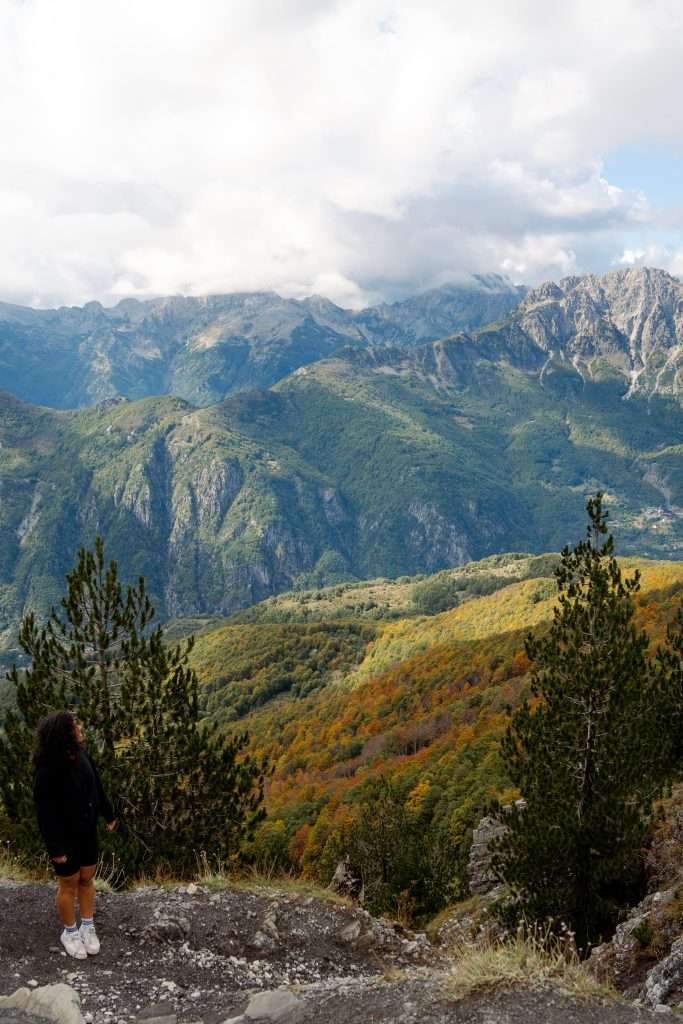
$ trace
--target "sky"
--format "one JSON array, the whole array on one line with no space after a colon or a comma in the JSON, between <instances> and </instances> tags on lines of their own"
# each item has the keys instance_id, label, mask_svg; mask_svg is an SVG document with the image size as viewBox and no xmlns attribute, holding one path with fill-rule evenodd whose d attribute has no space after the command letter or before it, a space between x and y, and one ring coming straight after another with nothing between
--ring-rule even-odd
<instances>
[{"instance_id":1,"label":"sky","mask_svg":"<svg viewBox=\"0 0 683 1024\"><path fill-rule=\"evenodd\" d=\"M475 273L501 273L520 284L646 263L683 276L683 6L679 0L575 0L395 0L0 0L0 299L37 306L117 301L123 297L271 289L295 298L317 292L352 308L400 297Z\"/></svg>"}]
</instances>

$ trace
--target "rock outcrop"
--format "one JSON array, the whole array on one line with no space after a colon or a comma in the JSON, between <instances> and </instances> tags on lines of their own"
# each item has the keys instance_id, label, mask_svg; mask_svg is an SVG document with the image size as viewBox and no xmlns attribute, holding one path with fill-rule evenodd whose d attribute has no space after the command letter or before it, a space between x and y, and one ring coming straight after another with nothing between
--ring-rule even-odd
<instances>
[{"instance_id":1,"label":"rock outcrop","mask_svg":"<svg viewBox=\"0 0 683 1024\"><path fill-rule=\"evenodd\" d=\"M558 285L546 284L531 290L523 300L514 318L516 326L548 355L549 363L563 364L583 379L593 379L597 376L622 375L626 384L625 398L640 394L681 394L680 370L683 364L683 284L665 271L641 268L613 271L603 276L589 275L565 278Z\"/></svg>"},{"instance_id":2,"label":"rock outcrop","mask_svg":"<svg viewBox=\"0 0 683 1024\"><path fill-rule=\"evenodd\" d=\"M601 981L608 983L639 1004L660 1012L683 1007L683 939L681 935L680 880L669 889L650 894L638 905L626 920L618 925L611 940L593 949L585 968Z\"/></svg>"},{"instance_id":3,"label":"rock outcrop","mask_svg":"<svg viewBox=\"0 0 683 1024\"><path fill-rule=\"evenodd\" d=\"M492 858L494 841L504 834L507 829L504 818L500 819L490 816L484 816L474 830L468 865L468 874L471 892L480 895L485 895L498 887L499 881L492 869ZM526 805L524 799L515 801L515 807L519 810L523 810ZM502 808L503 814L509 811L512 805L507 805Z\"/></svg>"},{"instance_id":4,"label":"rock outcrop","mask_svg":"<svg viewBox=\"0 0 683 1024\"><path fill-rule=\"evenodd\" d=\"M480 822L473 834L473 838L468 865L468 874L471 893L482 895L488 893L498 885L498 881L491 868L491 844L507 830L505 824L496 818L486 816Z\"/></svg>"}]
</instances>

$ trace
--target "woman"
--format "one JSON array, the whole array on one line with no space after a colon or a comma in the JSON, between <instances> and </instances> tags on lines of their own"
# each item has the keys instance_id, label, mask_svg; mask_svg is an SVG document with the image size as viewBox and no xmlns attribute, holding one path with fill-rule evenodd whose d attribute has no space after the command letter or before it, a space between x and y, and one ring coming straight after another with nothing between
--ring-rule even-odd
<instances>
[{"instance_id":1,"label":"woman","mask_svg":"<svg viewBox=\"0 0 683 1024\"><path fill-rule=\"evenodd\" d=\"M97 820L100 815L104 817L108 831L113 831L117 826L112 805L105 794L97 772L83 746L83 733L73 713L66 711L51 714L39 722L36 733L33 761L35 771L34 795L38 824L58 879L57 908L63 927L61 941L69 955L82 960L99 952L100 944L95 931L93 918L95 893L93 880L98 857ZM78 896L81 919L80 929L76 923L75 905Z\"/></svg>"}]
</instances>

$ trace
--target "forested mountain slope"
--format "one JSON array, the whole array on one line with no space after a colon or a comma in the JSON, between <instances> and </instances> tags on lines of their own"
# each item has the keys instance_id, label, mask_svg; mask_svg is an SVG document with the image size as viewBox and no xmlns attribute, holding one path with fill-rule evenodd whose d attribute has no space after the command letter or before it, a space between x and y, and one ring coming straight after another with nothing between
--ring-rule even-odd
<instances>
[{"instance_id":1,"label":"forested mountain slope","mask_svg":"<svg viewBox=\"0 0 683 1024\"><path fill-rule=\"evenodd\" d=\"M482 597L472 597L451 611L399 620L240 625L226 626L199 637L192 659L201 679L205 713L229 728L250 728L253 750L268 754L274 769L268 784L269 819L262 829L261 847L325 879L334 867L344 833L381 778L391 779L428 834L446 845L453 864L461 858L484 807L494 795L513 796L498 757L498 743L510 711L526 692L529 665L522 643L528 630L541 631L550 621L556 594L556 582L547 576L548 564L537 560L539 575L517 581ZM654 645L661 640L683 597L683 563L625 559L621 569L629 576L637 567L642 575L635 621L647 629ZM503 563L511 573L518 558Z\"/></svg>"}]
</instances>

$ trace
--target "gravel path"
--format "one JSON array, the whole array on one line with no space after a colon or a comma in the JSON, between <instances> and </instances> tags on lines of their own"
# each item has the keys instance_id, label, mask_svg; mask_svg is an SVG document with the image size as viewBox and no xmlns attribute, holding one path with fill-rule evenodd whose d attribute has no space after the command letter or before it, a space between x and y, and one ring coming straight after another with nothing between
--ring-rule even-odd
<instances>
[{"instance_id":1,"label":"gravel path","mask_svg":"<svg viewBox=\"0 0 683 1024\"><path fill-rule=\"evenodd\" d=\"M83 1013L92 1015L92 1024L130 1022L149 1003L171 1002L180 1022L197 1021L213 1024L241 1011L255 993L284 986L305 986L337 978L378 978L386 972L440 959L425 940L418 941L379 922L360 910L326 900L277 891L258 893L237 888L213 892L204 889L152 887L129 893L97 895L96 921L103 949L99 955L82 962L68 957L61 946L54 908L53 885L4 883L0 879L0 920L10 924L0 929L0 994L8 994L32 980L41 985L64 981L79 992Z\"/></svg>"}]
</instances>

